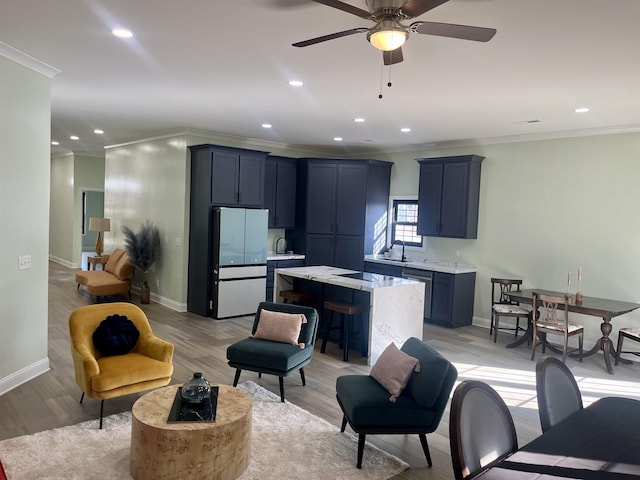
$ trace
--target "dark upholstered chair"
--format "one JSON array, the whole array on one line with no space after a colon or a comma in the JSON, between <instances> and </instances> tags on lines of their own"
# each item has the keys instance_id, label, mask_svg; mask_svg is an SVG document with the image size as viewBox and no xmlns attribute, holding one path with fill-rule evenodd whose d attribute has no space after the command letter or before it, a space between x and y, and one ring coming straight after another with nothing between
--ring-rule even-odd
<instances>
[{"instance_id":1,"label":"dark upholstered chair","mask_svg":"<svg viewBox=\"0 0 640 480\"><path fill-rule=\"evenodd\" d=\"M473 380L465 380L458 385L453 395L450 412L449 433L453 470L456 480L475 478L488 468L517 450L518 446L514 422L506 404L495 390L486 383Z\"/></svg>"},{"instance_id":2,"label":"dark upholstered chair","mask_svg":"<svg viewBox=\"0 0 640 480\"><path fill-rule=\"evenodd\" d=\"M290 344L250 337L233 344L227 348L227 355L228 363L231 367L236 368L236 372L233 385L236 387L242 370L257 372L260 376L264 373L279 376L279 382L281 401L285 402L284 383L283 378L299 370L303 386L306 385L303 367L310 363L313 354L318 325L318 315L316 310L312 308L298 305L266 302L261 302L258 307L253 324L252 335L256 333L260 319L260 314L263 309L276 312L299 314L305 315L307 322L302 325L298 341L305 344L304 348Z\"/></svg>"},{"instance_id":3,"label":"dark upholstered chair","mask_svg":"<svg viewBox=\"0 0 640 480\"><path fill-rule=\"evenodd\" d=\"M358 443L357 468L361 468L366 434L418 434L428 465L432 466L426 435L436 430L448 402L449 396L457 376L457 370L451 363L431 347L417 338L409 338L400 349L405 353L418 359L420 364L420 371L412 373L407 385L394 404L390 402L389 392L370 375L348 375L338 377L336 384L337 400L343 412L342 433L348 423L359 436Z\"/></svg>"},{"instance_id":4,"label":"dark upholstered chair","mask_svg":"<svg viewBox=\"0 0 640 480\"><path fill-rule=\"evenodd\" d=\"M583 408L581 394L574 376L565 364L555 357L548 357L543 360L538 361L536 365L536 385L538 406L541 428L543 433L569 416Z\"/></svg>"}]
</instances>

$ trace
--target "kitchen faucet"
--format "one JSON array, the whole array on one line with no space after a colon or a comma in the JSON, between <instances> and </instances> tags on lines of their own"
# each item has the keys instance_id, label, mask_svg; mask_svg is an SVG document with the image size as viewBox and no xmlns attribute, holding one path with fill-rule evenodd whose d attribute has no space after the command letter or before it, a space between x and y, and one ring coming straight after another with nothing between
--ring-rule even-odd
<instances>
[{"instance_id":1,"label":"kitchen faucet","mask_svg":"<svg viewBox=\"0 0 640 480\"><path fill-rule=\"evenodd\" d=\"M406 261L407 259L405 255L405 242L402 240L395 240L392 245L395 244L401 243L402 244L402 248L401 261Z\"/></svg>"}]
</instances>

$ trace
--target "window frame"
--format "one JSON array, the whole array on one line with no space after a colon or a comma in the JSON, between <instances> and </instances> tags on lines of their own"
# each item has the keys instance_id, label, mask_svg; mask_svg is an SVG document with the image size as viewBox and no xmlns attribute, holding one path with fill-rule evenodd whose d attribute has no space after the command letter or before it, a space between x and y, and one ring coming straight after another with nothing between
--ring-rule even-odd
<instances>
[{"instance_id":1,"label":"window frame","mask_svg":"<svg viewBox=\"0 0 640 480\"><path fill-rule=\"evenodd\" d=\"M390 230L390 246L393 245L396 239L396 225L404 225L415 226L416 230L416 236L420 237L420 242L406 242L405 245L407 248L422 249L424 248L424 237L417 234L417 217L415 222L397 222L397 206L403 204L415 205L416 209L418 206L418 201L417 197L392 197L390 200L390 220L389 224Z\"/></svg>"}]
</instances>

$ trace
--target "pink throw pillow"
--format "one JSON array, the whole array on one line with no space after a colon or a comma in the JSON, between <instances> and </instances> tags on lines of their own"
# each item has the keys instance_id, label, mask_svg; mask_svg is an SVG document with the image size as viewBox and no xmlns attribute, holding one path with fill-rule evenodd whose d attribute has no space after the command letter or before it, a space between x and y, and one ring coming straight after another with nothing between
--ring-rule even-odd
<instances>
[{"instance_id":1,"label":"pink throw pillow","mask_svg":"<svg viewBox=\"0 0 640 480\"><path fill-rule=\"evenodd\" d=\"M370 375L391 393L390 402L395 403L398 398L406 386L413 371L420 372L420 367L418 359L409 355L397 348L395 344L391 343L382 353L370 371Z\"/></svg>"},{"instance_id":2,"label":"pink throw pillow","mask_svg":"<svg viewBox=\"0 0 640 480\"><path fill-rule=\"evenodd\" d=\"M251 337L256 338L294 345L298 345L301 349L305 347L305 343L298 343L298 339L300 334L302 324L307 322L305 314L296 314L280 312L276 312L263 309L260 312L259 322L255 334Z\"/></svg>"}]
</instances>

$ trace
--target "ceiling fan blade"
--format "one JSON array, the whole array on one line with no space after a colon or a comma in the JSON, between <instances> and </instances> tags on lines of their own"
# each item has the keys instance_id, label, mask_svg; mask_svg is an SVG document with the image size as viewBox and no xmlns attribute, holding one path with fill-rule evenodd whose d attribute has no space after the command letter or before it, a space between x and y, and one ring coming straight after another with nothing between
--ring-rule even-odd
<instances>
[{"instance_id":1,"label":"ceiling fan blade","mask_svg":"<svg viewBox=\"0 0 640 480\"><path fill-rule=\"evenodd\" d=\"M403 61L403 57L402 48L398 47L397 49L390 51L382 51L384 65L390 65L399 63Z\"/></svg>"},{"instance_id":2,"label":"ceiling fan blade","mask_svg":"<svg viewBox=\"0 0 640 480\"><path fill-rule=\"evenodd\" d=\"M312 1L347 12L365 19L371 19L371 13L367 11L343 2L339 0L312 0Z\"/></svg>"},{"instance_id":3,"label":"ceiling fan blade","mask_svg":"<svg viewBox=\"0 0 640 480\"><path fill-rule=\"evenodd\" d=\"M482 42L486 42L492 39L497 32L497 29L463 25L452 24L433 22L415 22L410 26L411 31L422 34L462 39Z\"/></svg>"},{"instance_id":4,"label":"ceiling fan blade","mask_svg":"<svg viewBox=\"0 0 640 480\"><path fill-rule=\"evenodd\" d=\"M413 18L419 16L428 11L433 9L450 0L410 0L400 8L400 12L408 18Z\"/></svg>"},{"instance_id":5,"label":"ceiling fan blade","mask_svg":"<svg viewBox=\"0 0 640 480\"><path fill-rule=\"evenodd\" d=\"M365 28L356 28L347 30L306 40L304 41L293 43L292 46L299 47L304 47L312 45L326 41L335 39L347 36L358 33L366 32L369 29Z\"/></svg>"}]
</instances>

